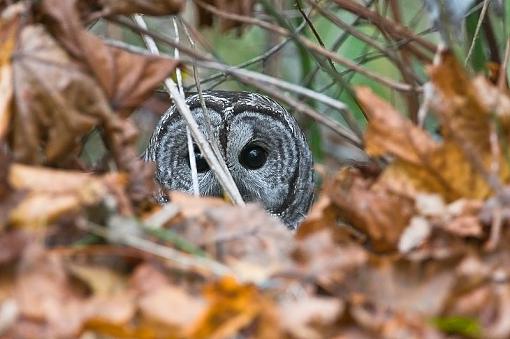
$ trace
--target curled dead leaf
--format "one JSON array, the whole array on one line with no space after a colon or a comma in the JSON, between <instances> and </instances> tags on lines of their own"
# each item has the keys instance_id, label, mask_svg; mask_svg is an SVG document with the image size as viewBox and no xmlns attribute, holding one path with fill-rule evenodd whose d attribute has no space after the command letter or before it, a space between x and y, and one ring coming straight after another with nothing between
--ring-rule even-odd
<instances>
[{"instance_id":1,"label":"curled dead leaf","mask_svg":"<svg viewBox=\"0 0 510 339\"><path fill-rule=\"evenodd\" d=\"M467 72L459 63L453 53L444 50L440 55L440 61L436 64L428 68L428 72L438 94L434 98L432 105L440 117L446 140L452 138L451 133L453 132L461 136L472 144L476 151L481 152L486 152L490 150L490 141L489 137L490 131L489 125L491 112L485 106L481 104L480 95Z\"/></svg>"},{"instance_id":2,"label":"curled dead leaf","mask_svg":"<svg viewBox=\"0 0 510 339\"><path fill-rule=\"evenodd\" d=\"M366 146L366 150L369 155L376 156L387 154L393 155L407 162L415 164L421 164L424 157L438 148L438 144L423 130L404 117L389 104L374 94L369 88L359 86L356 90L356 94L369 118L369 124L364 136Z\"/></svg>"},{"instance_id":3,"label":"curled dead leaf","mask_svg":"<svg viewBox=\"0 0 510 339\"><path fill-rule=\"evenodd\" d=\"M82 71L58 45L42 26L26 26L21 32L17 43L18 47L18 56L14 62L15 114L10 134L15 159L27 163L51 163L69 159L79 151L81 138L91 131L93 127L102 122L113 120L113 114L101 91L94 80Z\"/></svg>"},{"instance_id":4,"label":"curled dead leaf","mask_svg":"<svg viewBox=\"0 0 510 339\"><path fill-rule=\"evenodd\" d=\"M149 97L152 92L177 66L177 61L161 57L135 54L118 48L106 45L102 40L85 29L81 22L78 10L78 0L73 0L62 2L58 0L44 0L41 5L40 11L49 21L46 26L53 35L71 56L94 77L103 90L110 105L113 110L125 116ZM115 1L118 9L125 5L129 7L129 2L123 1ZM166 1L156 2L162 6ZM113 4L113 1L107 1L108 4Z\"/></svg>"},{"instance_id":5,"label":"curled dead leaf","mask_svg":"<svg viewBox=\"0 0 510 339\"><path fill-rule=\"evenodd\" d=\"M370 246L376 251L388 251L396 249L401 233L407 226L414 211L414 201L407 197L394 192L391 186L381 186L374 189L371 182L361 177L359 173L351 169L345 169L339 174L335 183L327 192L332 201L337 206L339 216L352 225L356 229L360 231L368 237Z\"/></svg>"}]
</instances>

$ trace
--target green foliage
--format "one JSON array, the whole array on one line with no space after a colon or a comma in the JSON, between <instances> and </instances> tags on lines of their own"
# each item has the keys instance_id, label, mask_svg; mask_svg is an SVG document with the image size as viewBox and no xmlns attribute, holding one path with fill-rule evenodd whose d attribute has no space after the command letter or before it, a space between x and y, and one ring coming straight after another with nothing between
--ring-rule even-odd
<instances>
[{"instance_id":1,"label":"green foliage","mask_svg":"<svg viewBox=\"0 0 510 339\"><path fill-rule=\"evenodd\" d=\"M432 319L432 324L440 330L448 334L455 334L464 336L470 338L480 338L481 334L481 327L477 320L472 318L459 316L451 316L447 317L439 317Z\"/></svg>"}]
</instances>

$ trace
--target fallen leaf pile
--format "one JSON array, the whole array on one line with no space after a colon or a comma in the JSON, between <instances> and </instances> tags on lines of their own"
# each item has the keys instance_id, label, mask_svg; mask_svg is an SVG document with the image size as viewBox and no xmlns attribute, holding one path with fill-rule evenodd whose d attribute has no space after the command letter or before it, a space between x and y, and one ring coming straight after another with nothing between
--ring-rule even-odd
<instances>
[{"instance_id":1,"label":"fallen leaf pile","mask_svg":"<svg viewBox=\"0 0 510 339\"><path fill-rule=\"evenodd\" d=\"M481 76L472 78L447 51L427 70L435 93L428 102L442 129L437 136L418 126L366 88L357 88L358 99L370 120L365 135L366 150L380 165L381 171L364 172L348 167L328 179L308 218L295 234L290 232L274 217L267 215L257 203L238 208L213 198L194 198L170 191L170 202L161 207L149 199L153 191L151 169L140 161L135 147L136 131L130 115L178 65L170 59L136 54L110 46L85 28L99 18L137 13L164 15L180 12L183 1L40 0L0 6L0 262L0 338L362 338L510 338L510 233L507 228L510 216L509 164L510 98L507 88L499 88ZM78 160L84 140L93 130L98 131L108 150L112 167L103 173L94 172ZM235 2L246 10L251 10L251 1Z\"/></svg>"}]
</instances>

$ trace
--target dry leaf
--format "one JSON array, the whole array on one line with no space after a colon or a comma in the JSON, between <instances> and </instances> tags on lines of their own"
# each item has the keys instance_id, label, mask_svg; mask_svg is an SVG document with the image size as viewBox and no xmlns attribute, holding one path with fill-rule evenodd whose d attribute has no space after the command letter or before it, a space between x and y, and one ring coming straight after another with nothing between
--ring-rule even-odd
<instances>
[{"instance_id":1,"label":"dry leaf","mask_svg":"<svg viewBox=\"0 0 510 339\"><path fill-rule=\"evenodd\" d=\"M189 335L194 338L207 338L216 339L228 337L234 335L244 328L248 326L257 318L259 318L258 327L264 330L254 335L254 338L266 339L279 337L279 329L271 310L274 307L270 301L258 291L254 285L242 285L232 278L226 277L213 284L206 287L205 295L210 305L206 311L190 330Z\"/></svg>"},{"instance_id":2,"label":"dry leaf","mask_svg":"<svg viewBox=\"0 0 510 339\"><path fill-rule=\"evenodd\" d=\"M28 163L52 163L68 159L77 154L82 137L91 131L93 127L102 122L109 121L108 125L112 125L113 114L101 91L94 80L85 74L81 70L57 44L42 26L27 26L22 30L18 40L18 51L19 55L14 61L14 81L16 110L12 127L10 132L15 159Z\"/></svg>"},{"instance_id":3,"label":"dry leaf","mask_svg":"<svg viewBox=\"0 0 510 339\"><path fill-rule=\"evenodd\" d=\"M479 94L483 93L483 95L478 95L477 98L484 109L485 110L495 115L500 126L503 138L507 138L510 134L510 99L508 91L505 91L494 85L483 76L479 76L472 79L472 84L475 88L475 92Z\"/></svg>"},{"instance_id":4,"label":"dry leaf","mask_svg":"<svg viewBox=\"0 0 510 339\"><path fill-rule=\"evenodd\" d=\"M21 230L12 230L14 231L5 232L0 235L0 265L6 264L18 259L22 254L24 250L26 245L32 240L30 235L25 232Z\"/></svg>"},{"instance_id":5,"label":"dry leaf","mask_svg":"<svg viewBox=\"0 0 510 339\"><path fill-rule=\"evenodd\" d=\"M14 189L54 193L64 193L77 190L95 180L93 175L76 171L71 171L57 170L44 167L29 166L20 164L12 164L9 171L8 176L9 183Z\"/></svg>"},{"instance_id":6,"label":"dry leaf","mask_svg":"<svg viewBox=\"0 0 510 339\"><path fill-rule=\"evenodd\" d=\"M50 255L43 250L38 243L33 242L25 255L18 278L14 296L19 307L21 316L37 322L42 334L46 332L45 337L69 337L76 336L80 328L83 314L82 302L73 292L65 271L62 258L55 254Z\"/></svg>"},{"instance_id":7,"label":"dry leaf","mask_svg":"<svg viewBox=\"0 0 510 339\"><path fill-rule=\"evenodd\" d=\"M200 297L196 297L189 294L184 290L175 286L168 285L151 291L142 296L139 301L139 308L145 318L146 316L149 320L161 323L181 333L194 324L205 310L207 305Z\"/></svg>"},{"instance_id":8,"label":"dry leaf","mask_svg":"<svg viewBox=\"0 0 510 339\"><path fill-rule=\"evenodd\" d=\"M414 216L411 220L409 225L403 232L399 241L398 248L401 253L406 253L417 247L423 243L427 240L431 233L431 225L425 218Z\"/></svg>"},{"instance_id":9,"label":"dry leaf","mask_svg":"<svg viewBox=\"0 0 510 339\"><path fill-rule=\"evenodd\" d=\"M459 140L446 136L447 140L441 144L436 143L422 130L408 121L386 103L376 97L368 89L361 89L357 92L361 102L371 117L366 138L367 148L374 155L380 155L386 153L396 156L397 160L385 170L377 185L390 188L394 191L410 196L414 196L420 192L438 193L447 201L452 201L462 197L471 198L484 198L491 194L492 190L483 176L466 156L464 146L459 146ZM467 138L478 138L469 141L477 145L481 142L478 149L483 149L481 159L488 169L488 164L493 160L482 139L488 137L488 133L482 133L483 127L479 131L470 121L468 116L463 118L460 112L455 117L459 128L458 133ZM503 160L498 156L501 166L498 175L505 180L510 177L510 170ZM480 106L473 103L470 113L475 114L474 109L480 109L478 120L482 116L488 129L489 116ZM453 101L462 99L454 96Z\"/></svg>"},{"instance_id":10,"label":"dry leaf","mask_svg":"<svg viewBox=\"0 0 510 339\"><path fill-rule=\"evenodd\" d=\"M0 142L0 232L5 230L9 217L12 208L18 205L25 195L25 192L19 191L21 190L16 190L12 187L9 182L8 176L12 161L12 157L8 155L7 150L4 143Z\"/></svg>"},{"instance_id":11,"label":"dry leaf","mask_svg":"<svg viewBox=\"0 0 510 339\"><path fill-rule=\"evenodd\" d=\"M399 338L406 339L439 339L444 337L434 329L429 323L419 315L409 313L390 309L377 305L373 305L369 303L361 303L352 305L350 310L350 314L356 322L359 327L364 328L378 335L378 338L389 339Z\"/></svg>"},{"instance_id":12,"label":"dry leaf","mask_svg":"<svg viewBox=\"0 0 510 339\"><path fill-rule=\"evenodd\" d=\"M368 253L358 245L346 243L340 245L334 242L333 231L329 229L325 229L314 233L305 238L300 240L296 245L293 255L295 259L296 270L306 276L315 279L322 287L332 287L345 280L346 277L360 267L366 264L368 259Z\"/></svg>"},{"instance_id":13,"label":"dry leaf","mask_svg":"<svg viewBox=\"0 0 510 339\"><path fill-rule=\"evenodd\" d=\"M130 279L130 283L134 289L136 293L142 295L166 286L170 283L166 275L159 269L153 265L146 263L142 264L137 266L132 275Z\"/></svg>"},{"instance_id":14,"label":"dry leaf","mask_svg":"<svg viewBox=\"0 0 510 339\"><path fill-rule=\"evenodd\" d=\"M323 194L319 196L317 201L313 204L311 209L305 219L299 227L296 234L296 238L300 239L305 237L324 228L331 228L332 225L336 225L338 217L335 207L330 198L327 195Z\"/></svg>"},{"instance_id":15,"label":"dry leaf","mask_svg":"<svg viewBox=\"0 0 510 339\"><path fill-rule=\"evenodd\" d=\"M253 11L254 1L252 0L205 0L197 2L197 11L199 26L212 26L215 19L215 15L206 9L209 6L214 7L221 11L245 16L251 16ZM238 27L242 27L243 23L240 21L232 20L218 16L217 15L221 31L226 31Z\"/></svg>"},{"instance_id":16,"label":"dry leaf","mask_svg":"<svg viewBox=\"0 0 510 339\"><path fill-rule=\"evenodd\" d=\"M454 143L447 143L433 153L428 155L423 163L418 165L413 164L403 161L396 161L386 169L380 178L378 184L391 187L393 190L409 196L414 196L422 192L433 193L440 194L443 199L448 202L462 198L470 198L474 199L488 197L492 191L488 184L480 174L466 159L462 150Z\"/></svg>"},{"instance_id":17,"label":"dry leaf","mask_svg":"<svg viewBox=\"0 0 510 339\"><path fill-rule=\"evenodd\" d=\"M59 0L46 0L42 3L41 12L51 20L49 28L53 35L67 51L74 58L92 74L102 88L109 102L111 108L115 111L126 115L148 98L152 92L178 65L176 61L166 58L134 54L118 48L107 46L102 40L86 30L81 23L77 8L78 0L71 0L63 2Z\"/></svg>"},{"instance_id":18,"label":"dry leaf","mask_svg":"<svg viewBox=\"0 0 510 339\"><path fill-rule=\"evenodd\" d=\"M489 137L490 131L489 125L491 112L484 106L483 106L478 98L480 95L467 73L459 63L456 58L451 52L443 51L440 55L440 60L436 65L429 67L428 72L435 88L439 95L435 96L432 103L434 108L437 112L444 128L445 138L451 140L451 133L457 134L472 144L475 150L481 154L490 150L490 141Z\"/></svg>"},{"instance_id":19,"label":"dry leaf","mask_svg":"<svg viewBox=\"0 0 510 339\"><path fill-rule=\"evenodd\" d=\"M405 196L394 193L390 186L382 186L377 189L371 189L371 183L367 180L362 178L359 173L350 169L346 169L338 175L336 183L329 189L327 193L339 210L339 215L355 228L365 234L369 239L369 243L372 248L377 251L387 251L396 249L401 233L408 224L411 217L414 211L414 204L413 200Z\"/></svg>"},{"instance_id":20,"label":"dry leaf","mask_svg":"<svg viewBox=\"0 0 510 339\"><path fill-rule=\"evenodd\" d=\"M368 154L374 156L378 156L386 154L391 154L407 162L415 164L422 164L426 159L427 155L437 149L439 145L423 130L414 125L411 121L404 117L389 104L378 97L368 88L363 87L357 87L356 94L369 118L369 124L364 136L366 146L365 147Z\"/></svg>"},{"instance_id":21,"label":"dry leaf","mask_svg":"<svg viewBox=\"0 0 510 339\"><path fill-rule=\"evenodd\" d=\"M26 197L10 212L9 219L10 223L17 226L30 227L43 226L70 212L77 211L81 207L95 204L109 194L114 194L122 190L125 184L125 177L120 174L110 174L103 176L94 176L78 172L56 170L20 165L12 165L9 174L10 184L15 188L28 191Z\"/></svg>"},{"instance_id":22,"label":"dry leaf","mask_svg":"<svg viewBox=\"0 0 510 339\"><path fill-rule=\"evenodd\" d=\"M330 326L340 317L345 307L341 300L329 297L317 297L305 296L298 299L299 300L285 301L281 302L279 306L281 321L283 329L297 338L306 339L322 338L320 327Z\"/></svg>"},{"instance_id":23,"label":"dry leaf","mask_svg":"<svg viewBox=\"0 0 510 339\"><path fill-rule=\"evenodd\" d=\"M11 61L12 55L15 45L16 34L19 28L19 20L15 19L7 22L0 20L0 141L4 138L7 132L11 117L12 112L13 86L13 74Z\"/></svg>"},{"instance_id":24,"label":"dry leaf","mask_svg":"<svg viewBox=\"0 0 510 339\"><path fill-rule=\"evenodd\" d=\"M415 203L417 211L420 215L428 217L439 217L443 215L447 212L447 208L444 201L440 195L436 194L418 194L415 199Z\"/></svg>"},{"instance_id":25,"label":"dry leaf","mask_svg":"<svg viewBox=\"0 0 510 339\"><path fill-rule=\"evenodd\" d=\"M478 216L461 216L454 219L444 224L442 228L451 233L458 236L465 237L477 237L479 238L483 236L483 228L480 221Z\"/></svg>"},{"instance_id":26,"label":"dry leaf","mask_svg":"<svg viewBox=\"0 0 510 339\"><path fill-rule=\"evenodd\" d=\"M366 267L361 267L356 274L349 275L350 281L343 287L351 290L352 296L362 295L364 300L368 300L372 303L386 308L423 315L437 315L442 311L454 286L456 276L450 267L452 263L446 262L430 262L416 263L403 260L397 260L389 258L379 258Z\"/></svg>"},{"instance_id":27,"label":"dry leaf","mask_svg":"<svg viewBox=\"0 0 510 339\"><path fill-rule=\"evenodd\" d=\"M275 217L268 215L260 205L251 203L243 207L233 206L220 199L214 198L197 198L183 193L171 192L171 203L178 207L182 216L187 220L178 224L171 229L191 243L207 249L215 258L233 266L243 280L259 282L290 263L289 254L292 249L292 233Z\"/></svg>"},{"instance_id":28,"label":"dry leaf","mask_svg":"<svg viewBox=\"0 0 510 339\"><path fill-rule=\"evenodd\" d=\"M85 264L66 262L65 266L72 276L85 283L89 288L94 297L108 297L124 289L126 284L125 278L120 273L115 271L108 267L96 266Z\"/></svg>"}]
</instances>

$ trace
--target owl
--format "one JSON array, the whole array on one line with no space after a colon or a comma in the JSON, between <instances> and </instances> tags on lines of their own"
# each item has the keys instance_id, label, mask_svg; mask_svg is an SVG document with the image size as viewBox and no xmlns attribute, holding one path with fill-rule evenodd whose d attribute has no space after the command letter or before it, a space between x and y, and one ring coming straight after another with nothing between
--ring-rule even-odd
<instances>
[{"instance_id":1,"label":"owl","mask_svg":"<svg viewBox=\"0 0 510 339\"><path fill-rule=\"evenodd\" d=\"M189 96L186 101L201 130L208 139L217 145L245 202L260 202L269 213L279 217L288 228L295 229L306 215L313 199L314 183L313 162L310 150L304 135L293 116L274 100L259 94L247 92L217 91L208 91L203 93L206 110L205 115L198 95ZM185 122L174 105L162 117L156 127L144 155L145 160L155 162L156 169L155 178L159 185L167 189L192 193L192 178L190 166ZM194 150L199 184L200 196L223 196L222 188L196 144Z\"/></svg>"}]
</instances>

